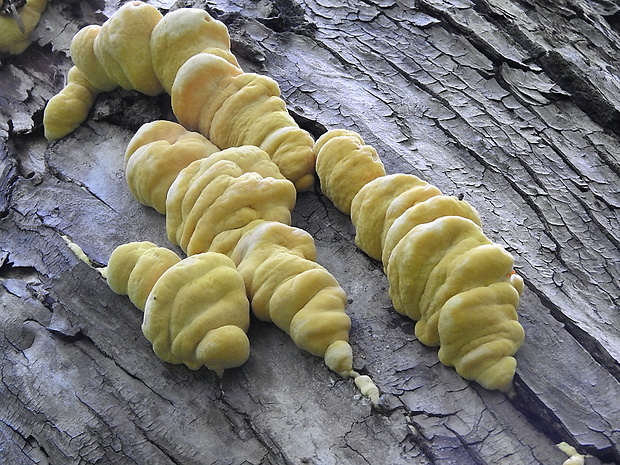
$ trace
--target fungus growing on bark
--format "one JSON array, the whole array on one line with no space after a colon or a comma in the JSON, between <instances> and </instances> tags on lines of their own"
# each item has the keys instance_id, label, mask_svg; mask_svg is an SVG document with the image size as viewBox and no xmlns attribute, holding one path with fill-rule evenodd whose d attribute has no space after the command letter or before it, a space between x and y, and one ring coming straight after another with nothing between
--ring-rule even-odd
<instances>
[{"instance_id":1,"label":"fungus growing on bark","mask_svg":"<svg viewBox=\"0 0 620 465\"><path fill-rule=\"evenodd\" d=\"M439 358L444 365L453 366L461 376L476 381L485 388L510 392L517 363L513 356L523 342L524 333L516 312L524 281L513 271L513 257L502 247L494 243L484 235L478 213L471 205L459 198L443 195L440 190L415 176L407 174L377 175L363 185L357 182L355 170L343 168L356 163L375 163L374 158L349 141L357 139L348 132L334 130L321 137L328 142L317 145L317 163L324 159L336 161L331 170L317 169L323 192L336 198L352 198L350 206L351 218L356 230L355 242L368 256L382 261L390 286L389 293L396 311L416 321L415 334L423 344L439 347Z\"/></svg>"},{"instance_id":2,"label":"fungus growing on bark","mask_svg":"<svg viewBox=\"0 0 620 465\"><path fill-rule=\"evenodd\" d=\"M221 376L224 370L240 366L247 361L250 352L249 341L246 334L249 326L249 303L246 295L244 283L231 260L225 255L212 252L197 254L182 260L171 251L156 246L149 242L133 242L116 247L108 263L106 276L111 289L118 294L128 294L133 303L144 312L142 330L146 338L152 343L154 352L164 361L177 364L183 363L192 370L205 366Z\"/></svg>"}]
</instances>

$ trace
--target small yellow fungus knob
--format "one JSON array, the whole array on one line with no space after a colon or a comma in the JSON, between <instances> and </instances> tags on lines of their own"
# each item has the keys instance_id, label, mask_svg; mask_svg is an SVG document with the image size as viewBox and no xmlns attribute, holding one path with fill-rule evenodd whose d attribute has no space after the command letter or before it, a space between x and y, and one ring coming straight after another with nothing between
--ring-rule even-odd
<instances>
[{"instance_id":1,"label":"small yellow fungus knob","mask_svg":"<svg viewBox=\"0 0 620 465\"><path fill-rule=\"evenodd\" d=\"M50 141L56 140L75 130L87 117L99 91L94 87L89 82L78 68L74 66L70 70L68 74L66 86L56 95L49 100L44 111L43 121L45 136Z\"/></svg>"},{"instance_id":2,"label":"small yellow fungus knob","mask_svg":"<svg viewBox=\"0 0 620 465\"><path fill-rule=\"evenodd\" d=\"M565 461L564 461L562 465L584 465L585 461L586 455L578 453L578 451L572 446L565 442L561 442L556 446L570 457Z\"/></svg>"},{"instance_id":3,"label":"small yellow fungus knob","mask_svg":"<svg viewBox=\"0 0 620 465\"><path fill-rule=\"evenodd\" d=\"M355 383L358 388L362 394L370 399L373 405L377 405L379 401L380 395L379 389L368 375L359 375L355 377Z\"/></svg>"}]
</instances>

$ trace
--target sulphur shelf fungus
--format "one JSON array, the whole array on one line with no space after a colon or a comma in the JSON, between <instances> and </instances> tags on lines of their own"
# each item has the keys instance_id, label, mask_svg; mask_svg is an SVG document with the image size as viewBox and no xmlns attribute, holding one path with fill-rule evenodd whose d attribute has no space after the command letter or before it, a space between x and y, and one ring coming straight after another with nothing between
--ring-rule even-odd
<instances>
[{"instance_id":1,"label":"sulphur shelf fungus","mask_svg":"<svg viewBox=\"0 0 620 465\"><path fill-rule=\"evenodd\" d=\"M165 216L168 238L191 256L203 253L221 253L231 258L243 280L253 313L260 320L273 323L287 333L299 348L324 359L326 366L344 378L353 378L359 390L376 404L379 398L379 391L370 378L354 371L352 349L348 341L351 321L346 312L347 297L334 276L316 262L316 250L313 238L304 230L290 226L291 212L296 200L296 190L291 181L285 178L267 153L255 146L247 145L205 154L205 142L199 134L187 131L176 123L154 122L142 127L131 140L126 151L127 176L130 189L140 201L155 208L165 199L165 207L159 209ZM120 282L124 284L128 280L123 276ZM118 293L128 292L123 287ZM138 307L143 297L135 302ZM155 270L157 266L147 265Z\"/></svg>"},{"instance_id":2,"label":"sulphur shelf fungus","mask_svg":"<svg viewBox=\"0 0 620 465\"><path fill-rule=\"evenodd\" d=\"M351 321L345 310L346 304L346 294L333 276L323 267L316 262L316 249L312 237L304 230L273 221L258 221L242 235L231 256L245 282L254 315L260 320L272 322L287 333L298 347L312 354L323 358L330 369L346 377L352 370L352 354L348 341Z\"/></svg>"},{"instance_id":3,"label":"sulphur shelf fungus","mask_svg":"<svg viewBox=\"0 0 620 465\"><path fill-rule=\"evenodd\" d=\"M108 92L120 86L128 90L134 90L153 96L162 93L163 89L153 69L150 48L150 40L153 28L163 17L155 7L138 1L132 1L125 4L101 26L97 25L90 25L83 28L75 35L71 43L70 52L74 65L70 70L65 87L49 101L44 111L43 121L45 136L49 141L59 139L74 131L87 117L98 94L102 92Z\"/></svg>"},{"instance_id":4,"label":"sulphur shelf fungus","mask_svg":"<svg viewBox=\"0 0 620 465\"><path fill-rule=\"evenodd\" d=\"M38 24L41 16L47 5L47 0L2 0L0 8L0 56L9 55L18 55L24 52L32 42L32 33Z\"/></svg>"},{"instance_id":5,"label":"sulphur shelf fungus","mask_svg":"<svg viewBox=\"0 0 620 465\"><path fill-rule=\"evenodd\" d=\"M200 132L221 149L244 145L256 145L268 154L285 177L293 182L297 190L310 190L314 184L314 141L308 132L300 128L288 111L276 81L264 75L243 72L230 48L230 40L227 27L200 8L182 8L163 16L154 6L138 1L133 1L125 4L102 25L89 25L79 31L72 40L70 50L74 65L69 72L65 87L47 103L43 120L47 140L60 139L75 130L87 117L98 94L120 87L153 96L166 92L172 96L173 110L177 118L188 130Z\"/></svg>"},{"instance_id":6,"label":"sulphur shelf fungus","mask_svg":"<svg viewBox=\"0 0 620 465\"><path fill-rule=\"evenodd\" d=\"M372 146L366 145L360 135L353 131L340 129L336 129L326 133L316 141L315 147L316 157L316 172L320 181L320 186L323 192L339 210L348 215L351 215L351 204L355 196L364 185L377 178L386 174L384 167L375 150Z\"/></svg>"},{"instance_id":7,"label":"sulphur shelf fungus","mask_svg":"<svg viewBox=\"0 0 620 465\"><path fill-rule=\"evenodd\" d=\"M208 252L181 259L171 251L148 242L133 242L119 246L112 252L105 274L109 286L115 293L128 296L135 306L144 312L142 327L143 334L152 344L154 352L164 361L176 364L183 363L192 370L205 366L221 376L224 370L240 366L247 361L250 351L249 341L246 334L250 324L249 306L244 283L231 260L223 254Z\"/></svg>"},{"instance_id":8,"label":"sulphur shelf fungus","mask_svg":"<svg viewBox=\"0 0 620 465\"><path fill-rule=\"evenodd\" d=\"M230 44L226 26L210 17L203 9L184 9L170 14L166 20L154 6L136 0L126 3L101 25L89 25L81 29L71 41L70 54L74 64L69 73L65 87L49 101L44 113L45 136L49 140L60 139L75 130L87 117L96 97L99 93L111 91L118 87L154 96L170 89L180 63L195 53L206 51L224 56L236 64L236 60L229 50Z\"/></svg>"},{"instance_id":9,"label":"sulphur shelf fungus","mask_svg":"<svg viewBox=\"0 0 620 465\"><path fill-rule=\"evenodd\" d=\"M256 220L276 221L285 224L290 224L292 211L296 200L296 190L290 181L269 176L264 176L257 171L247 171L234 161L221 157L221 152L219 157L197 160L181 171L171 186L166 200L166 228L168 237L173 243L177 244L189 255L209 250L227 254L248 225ZM260 150L251 145L229 149L224 155L241 151L256 152Z\"/></svg>"},{"instance_id":10,"label":"sulphur shelf fungus","mask_svg":"<svg viewBox=\"0 0 620 465\"><path fill-rule=\"evenodd\" d=\"M131 192L140 203L152 207L164 215L166 211L166 198L169 189L181 170L188 166L191 162L208 157L219 151L217 147L199 133L187 131L179 124L168 121L156 121L142 125L132 138L125 152L125 174L128 186Z\"/></svg>"},{"instance_id":11,"label":"sulphur shelf fungus","mask_svg":"<svg viewBox=\"0 0 620 465\"><path fill-rule=\"evenodd\" d=\"M172 107L175 115L181 124L190 130L202 133L218 146L224 148L245 145L254 145L267 152L285 177L293 182L298 190L310 190L314 184L314 141L307 131L300 128L287 110L285 102L281 99L279 86L272 78L254 73L246 73L220 56L209 53L200 53L188 59L179 69L172 87Z\"/></svg>"},{"instance_id":12,"label":"sulphur shelf fungus","mask_svg":"<svg viewBox=\"0 0 620 465\"><path fill-rule=\"evenodd\" d=\"M344 212L350 211L352 222L356 229L355 241L358 247L371 257L382 262L389 284L389 293L396 311L416 321L415 334L423 344L439 347L439 359L443 364L454 367L462 377L475 381L487 389L511 392L516 366L514 355L524 340L524 331L519 323L516 310L523 288L523 279L514 272L512 255L484 235L477 211L466 202L455 197L443 195L438 188L412 175L399 173L390 175L382 173L375 151L364 146L362 138L349 131L336 130L327 132L317 140L317 171L323 192L336 200L336 206ZM360 182L353 167L358 164L375 168Z\"/></svg>"}]
</instances>

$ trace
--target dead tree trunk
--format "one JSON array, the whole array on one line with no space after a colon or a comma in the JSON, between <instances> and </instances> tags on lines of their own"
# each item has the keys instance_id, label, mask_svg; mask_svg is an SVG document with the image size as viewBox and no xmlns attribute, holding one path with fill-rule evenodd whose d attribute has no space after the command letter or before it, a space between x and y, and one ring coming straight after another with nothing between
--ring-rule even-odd
<instances>
[{"instance_id":1,"label":"dead tree trunk","mask_svg":"<svg viewBox=\"0 0 620 465\"><path fill-rule=\"evenodd\" d=\"M74 134L49 145L43 137L41 123L45 102L61 88L69 66L68 45L76 30L87 24L101 24L119 5L101 0L74 3L50 2L36 31L37 41L22 55L4 59L0 67L0 380L0 459L1 463L313 464L560 464L568 457L555 446L563 440L587 455L586 464L620 463L620 291L620 6L608 0L379 0L337 2L332 0L210 1L152 1L162 12L185 5L204 8L229 26L235 53L245 68L277 79L290 110L315 137L332 128L353 128L378 150L389 172L414 173L449 194L462 195L480 212L487 235L511 251L527 286L518 311L527 336L517 355L516 397L511 399L468 382L438 362L437 350L422 345L413 336L413 323L393 311L381 266L354 247L351 219L337 211L319 191L299 196L293 222L316 239L320 262L334 274L348 294L356 369L371 376L383 394L382 407L374 410L350 381L341 380L317 358L302 352L275 326L254 321L249 334L253 349L249 362L219 378L205 369L195 372L159 361L140 331L141 315L126 298L113 294L98 273L74 256L62 236L80 245L92 259L104 265L116 245L138 239L168 245L163 216L133 200L124 181L122 154L133 133L142 123L171 116L168 97L151 98L122 90L100 95L88 120Z\"/></svg>"}]
</instances>

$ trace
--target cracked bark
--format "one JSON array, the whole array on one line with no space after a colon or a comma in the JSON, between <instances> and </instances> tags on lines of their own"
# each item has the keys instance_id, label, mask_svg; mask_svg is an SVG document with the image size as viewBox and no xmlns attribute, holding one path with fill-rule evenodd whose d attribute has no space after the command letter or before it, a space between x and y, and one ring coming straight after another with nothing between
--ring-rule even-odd
<instances>
[{"instance_id":1,"label":"cracked bark","mask_svg":"<svg viewBox=\"0 0 620 465\"><path fill-rule=\"evenodd\" d=\"M384 395L382 409L373 410L349 381L340 380L316 358L301 352L273 325L252 322L252 358L240 369L227 371L222 381L205 369L196 372L159 362L140 332L140 315L125 298L112 294L97 272L74 257L61 236L71 237L96 263L105 264L114 247L129 240L145 240L168 246L162 215L136 204L125 186L121 154L133 133L142 123L171 116L168 97L150 98L121 90L100 96L87 122L66 139L48 145L42 137L41 120L44 103L61 88L71 61L66 56L71 36L83 25L102 22L117 9L116 3L96 0L76 3L52 2L36 31L37 40L23 55L3 60L0 69L0 288L1 313L0 453L3 463L168 463L172 464L389 463L560 464L566 457L554 444L564 440L588 455L587 464L620 462L620 336L618 329L620 126L619 109L620 8L612 1L475 0L253 1L185 0L175 6L202 6L229 25L236 54L245 68L276 78L292 113L315 137L328 128L351 127L377 148L389 172L412 172L450 194L461 194L481 213L486 234L512 251L527 288L518 311L527 337L517 355L516 398L485 391L438 363L436 349L424 347L413 337L413 323L393 312L381 266L354 248L351 222L317 192L300 195L293 217L294 224L309 231L316 240L319 261L336 276L348 295L356 369L371 376ZM152 1L165 12L173 1Z\"/></svg>"}]
</instances>

